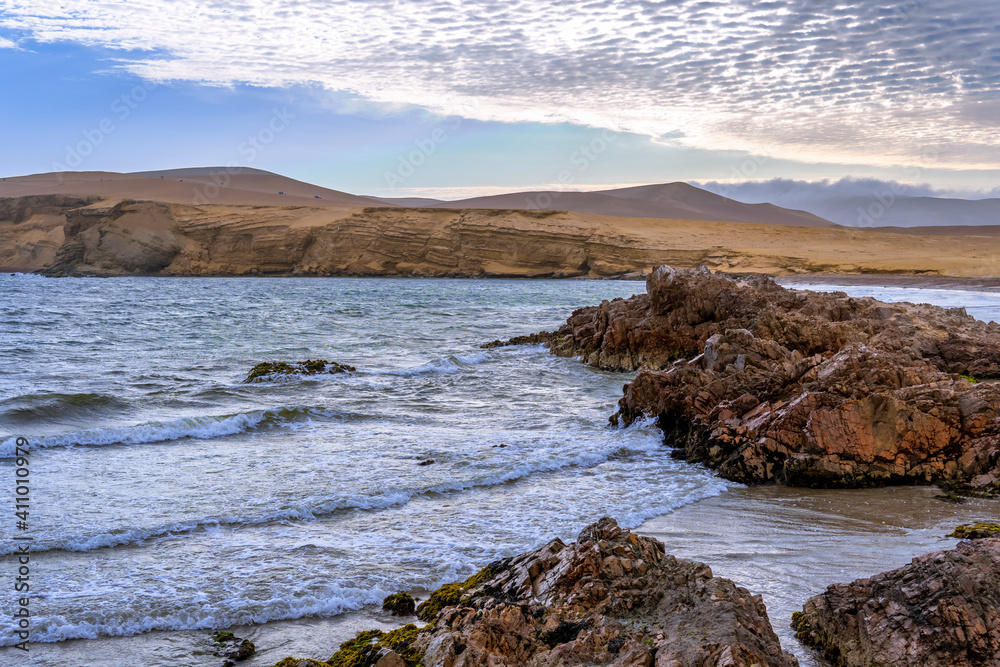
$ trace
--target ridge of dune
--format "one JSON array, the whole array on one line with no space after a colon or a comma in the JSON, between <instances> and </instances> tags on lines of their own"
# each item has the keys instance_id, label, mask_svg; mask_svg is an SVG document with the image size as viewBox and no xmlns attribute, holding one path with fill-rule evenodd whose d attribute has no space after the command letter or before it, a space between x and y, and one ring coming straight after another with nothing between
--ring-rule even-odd
<instances>
[{"instance_id":1,"label":"ridge of dune","mask_svg":"<svg viewBox=\"0 0 1000 667\"><path fill-rule=\"evenodd\" d=\"M392 206L372 199L317 186L269 172L244 168L209 167L132 173L102 172L56 172L0 179L0 198L40 195L61 195L98 198L104 200L145 200L176 204L199 205L207 204L272 206L307 205L312 207L377 206Z\"/></svg>"},{"instance_id":2,"label":"ridge of dune","mask_svg":"<svg viewBox=\"0 0 1000 667\"><path fill-rule=\"evenodd\" d=\"M605 216L738 222L780 225L835 227L840 226L808 212L783 208L770 204L745 204L682 182L676 182L588 192L558 191L529 191L476 197L452 201L429 200L418 198L378 199L382 202L405 206L447 208L499 208L541 210L564 210Z\"/></svg>"}]
</instances>

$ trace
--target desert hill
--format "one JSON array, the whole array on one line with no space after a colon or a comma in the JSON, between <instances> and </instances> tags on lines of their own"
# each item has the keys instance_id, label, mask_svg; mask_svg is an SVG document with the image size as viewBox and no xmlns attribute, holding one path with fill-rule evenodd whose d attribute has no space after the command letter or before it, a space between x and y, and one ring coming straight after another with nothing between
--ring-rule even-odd
<instances>
[{"instance_id":1,"label":"desert hill","mask_svg":"<svg viewBox=\"0 0 1000 667\"><path fill-rule=\"evenodd\" d=\"M61 172L0 179L0 198L36 195L64 195L105 200L143 200L192 205L206 204L271 206L306 205L314 207L379 206L388 205L371 199L316 186L269 172L245 168L230 169L218 167L131 173L101 172Z\"/></svg>"},{"instance_id":2,"label":"desert hill","mask_svg":"<svg viewBox=\"0 0 1000 667\"><path fill-rule=\"evenodd\" d=\"M464 209L471 208L496 208L542 210L563 210L609 216L739 222L766 224L826 227L836 227L834 223L807 212L781 208L770 204L746 204L682 183L669 183L590 192L536 191L504 194L449 201L414 198L390 199L380 198L382 202L404 206Z\"/></svg>"},{"instance_id":3,"label":"desert hill","mask_svg":"<svg viewBox=\"0 0 1000 667\"><path fill-rule=\"evenodd\" d=\"M0 180L0 270L40 271L52 275L307 275L505 277L577 277L602 278L640 275L661 264L685 267L703 264L717 270L785 275L821 273L986 277L1000 276L1000 227L963 228L957 232L938 227L923 235L912 230L863 230L837 226L806 216L802 226L787 224L801 213L773 207L744 205L682 184L630 188L599 193L563 193L553 205L575 200L607 204L616 216L569 210L525 210L519 194L464 200L463 205L518 203L522 208L455 208L456 203L438 206L405 207L310 185L266 172L242 168L217 187L220 174L216 169L186 169L134 174L95 172L38 175ZM748 220L752 215L767 221L784 220L784 224L762 224ZM674 217L649 217L655 206ZM213 193L206 203L192 196ZM743 221L710 220L727 216Z\"/></svg>"}]
</instances>

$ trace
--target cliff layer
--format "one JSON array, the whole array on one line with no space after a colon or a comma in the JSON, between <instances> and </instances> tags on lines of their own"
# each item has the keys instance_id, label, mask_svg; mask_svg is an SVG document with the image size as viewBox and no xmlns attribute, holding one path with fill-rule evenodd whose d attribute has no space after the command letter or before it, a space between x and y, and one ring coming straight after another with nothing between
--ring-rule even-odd
<instances>
[{"instance_id":1,"label":"cliff layer","mask_svg":"<svg viewBox=\"0 0 1000 667\"><path fill-rule=\"evenodd\" d=\"M114 199L50 194L0 199L0 270L31 270L53 275L304 275L505 277L616 277L646 274L656 265L695 266L703 264L726 271L752 271L781 275L819 272L892 273L915 275L986 276L999 275L1000 236L916 236L837 228L780 226L745 223L610 217L563 211L488 209L422 209L332 206L242 206L218 203L199 205L169 201Z\"/></svg>"}]
</instances>

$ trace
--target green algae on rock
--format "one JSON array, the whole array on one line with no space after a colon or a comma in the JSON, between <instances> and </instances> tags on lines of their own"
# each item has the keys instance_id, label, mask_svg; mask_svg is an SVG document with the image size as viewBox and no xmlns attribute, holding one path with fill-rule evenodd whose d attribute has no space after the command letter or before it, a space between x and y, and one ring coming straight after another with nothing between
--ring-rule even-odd
<instances>
[{"instance_id":1,"label":"green algae on rock","mask_svg":"<svg viewBox=\"0 0 1000 667\"><path fill-rule=\"evenodd\" d=\"M401 591L386 597L383 601L382 609L398 616L410 616L414 614L415 610L415 599L408 593Z\"/></svg>"},{"instance_id":2,"label":"green algae on rock","mask_svg":"<svg viewBox=\"0 0 1000 667\"><path fill-rule=\"evenodd\" d=\"M244 383L252 383L269 379L279 375L304 375L335 374L356 371L356 368L345 364L320 359L316 360L309 360L291 363L285 362L261 362L254 366L245 378Z\"/></svg>"},{"instance_id":3,"label":"green algae on rock","mask_svg":"<svg viewBox=\"0 0 1000 667\"><path fill-rule=\"evenodd\" d=\"M415 624L409 624L401 628L387 632L372 630L359 633L356 637L341 644L340 650L331 657L328 663L334 667L373 667L381 660L388 657L390 653L395 653L406 667L415 667L420 664L424 652L414 646L420 629ZM387 660L387 664L393 664Z\"/></svg>"},{"instance_id":4,"label":"green algae on rock","mask_svg":"<svg viewBox=\"0 0 1000 667\"><path fill-rule=\"evenodd\" d=\"M433 591L428 599L420 604L416 609L418 618L429 623L443 608L459 604L462 600L465 593L493 576L499 572L499 563L492 563L464 581L445 585Z\"/></svg>"},{"instance_id":5,"label":"green algae on rock","mask_svg":"<svg viewBox=\"0 0 1000 667\"><path fill-rule=\"evenodd\" d=\"M983 522L975 524L961 524L947 537L951 537L964 540L973 539L982 539L1000 536L1000 523L992 523Z\"/></svg>"}]
</instances>

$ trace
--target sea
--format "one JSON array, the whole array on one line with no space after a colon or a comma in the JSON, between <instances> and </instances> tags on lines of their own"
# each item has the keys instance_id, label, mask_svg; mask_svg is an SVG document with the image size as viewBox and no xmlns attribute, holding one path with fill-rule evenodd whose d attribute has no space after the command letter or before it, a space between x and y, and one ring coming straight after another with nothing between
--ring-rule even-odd
<instances>
[{"instance_id":1,"label":"sea","mask_svg":"<svg viewBox=\"0 0 1000 667\"><path fill-rule=\"evenodd\" d=\"M708 561L719 574L768 591L784 608L853 573L843 569L844 550L873 551L857 533L855 495L825 496L840 550L816 556L840 567L825 580L813 556L807 579L751 543L733 552L741 526L731 518L778 503L774 497L722 480L700 466L673 460L651 422L620 430L607 423L631 374L601 371L533 346L481 349L486 342L558 327L574 309L646 290L642 282L603 281L302 278L50 278L20 274L0 276L0 448L4 509L0 514L0 665L222 665L209 638L214 631L234 629L259 645L250 665L271 665L288 655L326 659L342 640L367 625L393 626L378 608L385 595L402 590L421 596L439 585L466 577L493 560L536 548L557 536L569 542L588 523L609 515L626 527L667 535L676 554ZM861 567L897 566L931 547L954 545L938 533L950 521L996 513L986 501L961 509L933 500L928 489L871 494L874 502L919 504L918 518L861 532L891 541ZM821 284L796 286L965 308L979 319L1000 321L1000 294L977 291ZM355 373L280 377L248 384L243 381L255 363L323 359L355 366ZM22 623L17 557L30 545L28 627ZM802 544L802 534L774 537L776 510L765 512L769 543ZM806 491L785 491L789 511L816 499ZM799 646L784 628L781 639L809 664L823 664ZM22 516L15 488L23 481L31 491ZM727 529L705 531L716 516ZM27 453L17 450L17 437L28 439Z\"/></svg>"}]
</instances>

